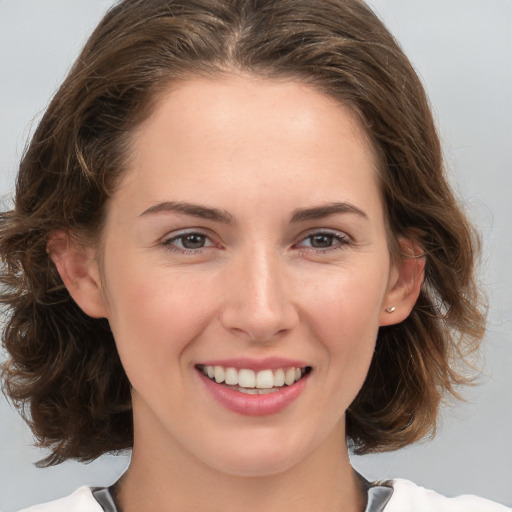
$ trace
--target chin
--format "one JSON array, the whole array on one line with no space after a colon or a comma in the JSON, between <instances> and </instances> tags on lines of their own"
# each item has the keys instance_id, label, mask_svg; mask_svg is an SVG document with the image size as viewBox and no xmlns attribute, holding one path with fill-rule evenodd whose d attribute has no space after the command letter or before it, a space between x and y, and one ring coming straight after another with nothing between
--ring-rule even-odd
<instances>
[{"instance_id":1,"label":"chin","mask_svg":"<svg viewBox=\"0 0 512 512\"><path fill-rule=\"evenodd\" d=\"M264 477L273 476L284 473L301 464L315 449L310 439L309 443L305 438L298 439L299 436L280 436L260 435L254 432L245 434L242 439L237 439L236 436L231 436L231 440L225 440L217 445L225 448L221 450L210 451L204 450L198 453L204 463L216 470L233 476L248 477Z\"/></svg>"},{"instance_id":2,"label":"chin","mask_svg":"<svg viewBox=\"0 0 512 512\"><path fill-rule=\"evenodd\" d=\"M294 467L299 463L300 459L295 456L286 456L283 454L277 454L273 456L265 454L261 454L253 457L249 457L244 454L239 454L230 460L224 460L216 469L224 473L232 476L247 477L261 477L261 478L279 475L288 471Z\"/></svg>"}]
</instances>

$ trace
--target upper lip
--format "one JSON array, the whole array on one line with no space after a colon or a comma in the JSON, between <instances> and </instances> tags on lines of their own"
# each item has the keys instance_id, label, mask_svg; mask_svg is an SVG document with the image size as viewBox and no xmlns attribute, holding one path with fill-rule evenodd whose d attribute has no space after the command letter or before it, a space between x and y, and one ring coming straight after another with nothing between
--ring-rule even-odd
<instances>
[{"instance_id":1,"label":"upper lip","mask_svg":"<svg viewBox=\"0 0 512 512\"><path fill-rule=\"evenodd\" d=\"M268 369L275 369L292 367L299 368L304 368L311 365L309 365L303 361L281 357L267 357L259 359L243 357L237 357L237 358L209 360L198 363L195 366L220 366L225 368L250 369L256 371Z\"/></svg>"}]
</instances>

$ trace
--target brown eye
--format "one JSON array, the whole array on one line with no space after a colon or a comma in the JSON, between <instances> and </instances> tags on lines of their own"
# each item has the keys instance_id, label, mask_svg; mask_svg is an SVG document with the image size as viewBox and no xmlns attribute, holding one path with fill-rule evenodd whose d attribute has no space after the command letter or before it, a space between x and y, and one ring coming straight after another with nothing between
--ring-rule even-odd
<instances>
[{"instance_id":1,"label":"brown eye","mask_svg":"<svg viewBox=\"0 0 512 512\"><path fill-rule=\"evenodd\" d=\"M332 246L335 241L334 235L326 234L317 234L309 237L310 241L311 247L316 248L327 248Z\"/></svg>"},{"instance_id":2,"label":"brown eye","mask_svg":"<svg viewBox=\"0 0 512 512\"><path fill-rule=\"evenodd\" d=\"M210 238L205 234L198 232L191 232L179 234L163 242L162 245L171 250L182 251L194 251L213 246L214 245Z\"/></svg>"},{"instance_id":3,"label":"brown eye","mask_svg":"<svg viewBox=\"0 0 512 512\"><path fill-rule=\"evenodd\" d=\"M204 247L206 242L206 237L201 234L194 233L190 234L184 235L180 237L182 247L186 249L198 249Z\"/></svg>"},{"instance_id":4,"label":"brown eye","mask_svg":"<svg viewBox=\"0 0 512 512\"><path fill-rule=\"evenodd\" d=\"M317 231L319 232L314 232L306 236L295 246L299 248L315 250L317 252L326 252L332 249L340 249L352 243L348 235L342 232L334 231Z\"/></svg>"}]
</instances>

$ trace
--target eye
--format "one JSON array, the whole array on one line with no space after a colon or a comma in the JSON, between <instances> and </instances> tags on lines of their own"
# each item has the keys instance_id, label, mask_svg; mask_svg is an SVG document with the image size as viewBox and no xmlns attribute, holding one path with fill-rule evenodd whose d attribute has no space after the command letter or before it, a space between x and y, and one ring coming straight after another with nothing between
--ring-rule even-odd
<instances>
[{"instance_id":1,"label":"eye","mask_svg":"<svg viewBox=\"0 0 512 512\"><path fill-rule=\"evenodd\" d=\"M296 247L316 249L320 251L325 250L341 248L350 243L349 237L345 234L337 232L325 231L311 233L298 243Z\"/></svg>"},{"instance_id":2,"label":"eye","mask_svg":"<svg viewBox=\"0 0 512 512\"><path fill-rule=\"evenodd\" d=\"M199 232L188 232L179 234L162 242L164 246L172 250L183 251L196 251L203 248L213 246L214 244L207 235Z\"/></svg>"},{"instance_id":3,"label":"eye","mask_svg":"<svg viewBox=\"0 0 512 512\"><path fill-rule=\"evenodd\" d=\"M309 236L308 238L312 247L317 248L324 248L331 247L336 240L335 236L332 234L325 234L317 234Z\"/></svg>"}]
</instances>

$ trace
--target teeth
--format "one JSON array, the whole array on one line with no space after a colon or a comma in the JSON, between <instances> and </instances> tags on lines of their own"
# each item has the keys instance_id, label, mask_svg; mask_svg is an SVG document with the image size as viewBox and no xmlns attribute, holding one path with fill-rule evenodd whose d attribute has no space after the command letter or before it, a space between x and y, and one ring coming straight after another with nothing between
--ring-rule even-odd
<instances>
[{"instance_id":1,"label":"teeth","mask_svg":"<svg viewBox=\"0 0 512 512\"><path fill-rule=\"evenodd\" d=\"M246 394L250 394L253 395L258 394L258 390L253 388L240 388L241 392Z\"/></svg>"},{"instance_id":2,"label":"teeth","mask_svg":"<svg viewBox=\"0 0 512 512\"><path fill-rule=\"evenodd\" d=\"M225 383L228 385L237 385L238 383L238 373L236 369L234 368L227 368L225 374Z\"/></svg>"},{"instance_id":3,"label":"teeth","mask_svg":"<svg viewBox=\"0 0 512 512\"><path fill-rule=\"evenodd\" d=\"M248 394L253 394L251 395L260 394L258 395L265 394L269 394L278 391L278 389L277 388L267 389L263 389L245 388L237 387L236 390L243 393Z\"/></svg>"},{"instance_id":4,"label":"teeth","mask_svg":"<svg viewBox=\"0 0 512 512\"><path fill-rule=\"evenodd\" d=\"M225 378L225 372L223 368L224 367L216 366L214 369L214 376L215 380L217 383L221 383L224 382Z\"/></svg>"},{"instance_id":5,"label":"teeth","mask_svg":"<svg viewBox=\"0 0 512 512\"><path fill-rule=\"evenodd\" d=\"M285 383L286 385L290 385L294 383L295 381L295 368L288 368L285 374Z\"/></svg>"},{"instance_id":6,"label":"teeth","mask_svg":"<svg viewBox=\"0 0 512 512\"><path fill-rule=\"evenodd\" d=\"M285 383L285 373L283 369L279 369L275 371L274 376L274 386L279 387L283 386Z\"/></svg>"},{"instance_id":7,"label":"teeth","mask_svg":"<svg viewBox=\"0 0 512 512\"><path fill-rule=\"evenodd\" d=\"M238 369L231 367L225 368L221 366L204 366L200 367L201 371L211 379L219 383L224 383L229 386L235 386L239 391L251 394L264 394L275 391L279 388L285 385L290 386L299 380L304 373L304 369L292 367L281 368L274 370L268 369L257 372L250 369Z\"/></svg>"},{"instance_id":8,"label":"teeth","mask_svg":"<svg viewBox=\"0 0 512 512\"><path fill-rule=\"evenodd\" d=\"M240 387L247 388L254 388L256 383L256 376L254 371L249 369L241 369L238 374L238 383L237 383Z\"/></svg>"},{"instance_id":9,"label":"teeth","mask_svg":"<svg viewBox=\"0 0 512 512\"><path fill-rule=\"evenodd\" d=\"M274 387L274 376L272 370L265 370L257 373L256 378L256 387L260 389L269 389Z\"/></svg>"}]
</instances>

